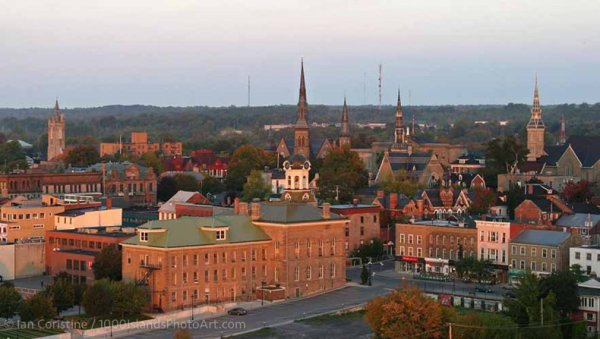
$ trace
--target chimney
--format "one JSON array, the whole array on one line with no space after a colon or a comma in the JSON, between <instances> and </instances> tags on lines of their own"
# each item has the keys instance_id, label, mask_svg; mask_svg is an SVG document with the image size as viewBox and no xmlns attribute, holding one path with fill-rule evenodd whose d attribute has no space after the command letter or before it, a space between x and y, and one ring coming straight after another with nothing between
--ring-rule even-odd
<instances>
[{"instance_id":1,"label":"chimney","mask_svg":"<svg viewBox=\"0 0 600 339\"><path fill-rule=\"evenodd\" d=\"M244 202L240 202L239 205L239 214L242 215L248 215L248 203Z\"/></svg>"},{"instance_id":2,"label":"chimney","mask_svg":"<svg viewBox=\"0 0 600 339\"><path fill-rule=\"evenodd\" d=\"M398 204L398 193L391 193L389 194L390 200L389 204L390 204L389 208L392 209L396 209Z\"/></svg>"},{"instance_id":3,"label":"chimney","mask_svg":"<svg viewBox=\"0 0 600 339\"><path fill-rule=\"evenodd\" d=\"M378 190L377 193L377 198L384 198L385 195L383 190Z\"/></svg>"},{"instance_id":4,"label":"chimney","mask_svg":"<svg viewBox=\"0 0 600 339\"><path fill-rule=\"evenodd\" d=\"M108 196L106 198L105 205L106 209L112 209L112 197Z\"/></svg>"},{"instance_id":5,"label":"chimney","mask_svg":"<svg viewBox=\"0 0 600 339\"><path fill-rule=\"evenodd\" d=\"M260 219L261 215L260 208L260 203L258 202L253 202L251 205L251 218L252 220L256 220Z\"/></svg>"},{"instance_id":6,"label":"chimney","mask_svg":"<svg viewBox=\"0 0 600 339\"><path fill-rule=\"evenodd\" d=\"M422 216L424 213L424 203L423 199L417 199L416 202L418 214Z\"/></svg>"},{"instance_id":7,"label":"chimney","mask_svg":"<svg viewBox=\"0 0 600 339\"><path fill-rule=\"evenodd\" d=\"M234 200L234 214L240 214L240 202L239 197L236 197Z\"/></svg>"},{"instance_id":8,"label":"chimney","mask_svg":"<svg viewBox=\"0 0 600 339\"><path fill-rule=\"evenodd\" d=\"M330 203L326 203L326 202L322 204L322 215L323 219L330 219L331 215L330 214Z\"/></svg>"}]
</instances>

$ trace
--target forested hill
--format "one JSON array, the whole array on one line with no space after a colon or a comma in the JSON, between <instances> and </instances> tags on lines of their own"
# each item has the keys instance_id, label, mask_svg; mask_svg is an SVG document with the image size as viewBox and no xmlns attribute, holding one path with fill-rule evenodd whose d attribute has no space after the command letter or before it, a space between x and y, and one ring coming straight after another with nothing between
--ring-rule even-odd
<instances>
[{"instance_id":1,"label":"forested hill","mask_svg":"<svg viewBox=\"0 0 600 339\"><path fill-rule=\"evenodd\" d=\"M220 138L224 140L246 138L237 142L251 141L257 145L290 133L286 131L268 134L262 130L264 124L294 123L297 108L293 105L286 105L259 107L206 107L202 106L188 107L162 107L138 105L113 105L93 108L67 108L63 110L67 120L67 140L69 144L97 141L116 141L121 134L127 138L130 131L148 131L153 140L179 139L190 147L209 147L219 133L232 128L244 131L242 136ZM521 133L529 117L530 106L522 104L502 105L418 106L403 107L405 123L410 124L414 114L416 122L436 126L420 132L433 141L472 142L479 143L498 135L497 121L508 120L510 124L502 129L502 133ZM26 140L43 150L48 117L52 109L34 108L14 109L0 108L0 131L6 138ZM543 116L549 135L557 135L560 116L564 114L567 124L567 134L600 135L600 103L592 104L543 106ZM353 132L366 134L361 141L388 140L394 118L395 106L383 106L380 113L376 106L350 106L350 123L383 122L390 124L386 131L375 132L353 128ZM312 122L338 123L341 118L341 106L310 105L308 119ZM316 137L335 136L338 131L333 128L311 131ZM489 121L488 126L475 125L474 121ZM222 146L226 151L228 146Z\"/></svg>"}]
</instances>

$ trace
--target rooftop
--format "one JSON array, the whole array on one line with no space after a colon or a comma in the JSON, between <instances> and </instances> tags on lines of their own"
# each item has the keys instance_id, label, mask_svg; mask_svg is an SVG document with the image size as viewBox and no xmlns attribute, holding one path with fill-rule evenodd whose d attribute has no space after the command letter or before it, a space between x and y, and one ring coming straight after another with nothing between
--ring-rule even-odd
<instances>
[{"instance_id":1,"label":"rooftop","mask_svg":"<svg viewBox=\"0 0 600 339\"><path fill-rule=\"evenodd\" d=\"M99 207L84 208L72 209L56 214L56 216L73 217L83 215L86 213L91 212L98 211L102 211L109 210L104 206L97 206ZM110 208L113 209L117 209L115 208Z\"/></svg>"},{"instance_id":2,"label":"rooftop","mask_svg":"<svg viewBox=\"0 0 600 339\"><path fill-rule=\"evenodd\" d=\"M283 224L290 223L313 222L329 220L336 220L345 219L345 218L335 213L330 213L330 219L324 219L320 208L304 203L273 202L271 203L261 203L261 216L259 221L266 222L280 223Z\"/></svg>"},{"instance_id":3,"label":"rooftop","mask_svg":"<svg viewBox=\"0 0 600 339\"><path fill-rule=\"evenodd\" d=\"M56 233L73 234L86 234L95 236L108 237L126 237L135 234L135 227L118 227L88 227L75 229L61 230L49 230L48 232Z\"/></svg>"},{"instance_id":4,"label":"rooftop","mask_svg":"<svg viewBox=\"0 0 600 339\"><path fill-rule=\"evenodd\" d=\"M512 243L527 244L541 245L550 246L558 246L562 243L569 238L570 234L566 232L555 231L545 230L536 230L526 229L519 233L516 237L511 240Z\"/></svg>"},{"instance_id":5,"label":"rooftop","mask_svg":"<svg viewBox=\"0 0 600 339\"><path fill-rule=\"evenodd\" d=\"M172 220L157 220L151 221L139 227L138 231L149 230L164 230L164 232L153 233L147 242L141 242L139 236L132 237L123 242L124 244L164 248L173 248L195 246L206 246L218 244L245 243L244 242L266 241L270 240L266 233L260 228L253 224L249 216L241 215L229 215L225 216L203 217L184 217ZM213 227L228 227L226 239L217 241L209 235L209 231L201 229Z\"/></svg>"}]
</instances>

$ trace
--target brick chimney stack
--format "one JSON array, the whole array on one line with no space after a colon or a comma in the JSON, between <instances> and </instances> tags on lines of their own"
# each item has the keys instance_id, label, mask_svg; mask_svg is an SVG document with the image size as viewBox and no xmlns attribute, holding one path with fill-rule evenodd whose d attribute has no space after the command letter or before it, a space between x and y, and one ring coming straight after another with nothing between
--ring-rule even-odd
<instances>
[{"instance_id":1,"label":"brick chimney stack","mask_svg":"<svg viewBox=\"0 0 600 339\"><path fill-rule=\"evenodd\" d=\"M240 202L239 205L239 209L238 214L241 215L248 215L248 203L244 202Z\"/></svg>"},{"instance_id":2,"label":"brick chimney stack","mask_svg":"<svg viewBox=\"0 0 600 339\"><path fill-rule=\"evenodd\" d=\"M322 206L322 217L325 219L330 219L331 215L330 212L330 203L323 203Z\"/></svg>"},{"instance_id":3,"label":"brick chimney stack","mask_svg":"<svg viewBox=\"0 0 600 339\"><path fill-rule=\"evenodd\" d=\"M260 209L261 207L259 202L253 202L251 205L251 218L252 220L256 220L260 219L261 215L261 211Z\"/></svg>"},{"instance_id":4,"label":"brick chimney stack","mask_svg":"<svg viewBox=\"0 0 600 339\"><path fill-rule=\"evenodd\" d=\"M234 214L240 214L240 202L239 197L236 197L234 200Z\"/></svg>"},{"instance_id":5,"label":"brick chimney stack","mask_svg":"<svg viewBox=\"0 0 600 339\"><path fill-rule=\"evenodd\" d=\"M398 193L391 193L389 194L390 200L390 204L389 208L392 209L396 209L398 204Z\"/></svg>"}]
</instances>

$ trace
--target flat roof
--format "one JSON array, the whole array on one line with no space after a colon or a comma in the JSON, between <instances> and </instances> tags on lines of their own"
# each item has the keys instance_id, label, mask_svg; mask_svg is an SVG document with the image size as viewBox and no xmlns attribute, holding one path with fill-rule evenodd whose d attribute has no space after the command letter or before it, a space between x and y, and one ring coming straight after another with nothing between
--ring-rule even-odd
<instances>
[{"instance_id":1,"label":"flat roof","mask_svg":"<svg viewBox=\"0 0 600 339\"><path fill-rule=\"evenodd\" d=\"M105 206L97 206L93 207L90 207L74 209L67 210L63 212L56 214L56 216L67 216L72 217L82 215L88 212L100 211L109 210ZM119 208L111 208L110 210L114 210Z\"/></svg>"},{"instance_id":2,"label":"flat roof","mask_svg":"<svg viewBox=\"0 0 600 339\"><path fill-rule=\"evenodd\" d=\"M337 205L331 205L330 208L335 209L343 209L362 208L381 208L377 205L365 204L339 204Z\"/></svg>"},{"instance_id":3,"label":"flat roof","mask_svg":"<svg viewBox=\"0 0 600 339\"><path fill-rule=\"evenodd\" d=\"M123 227L118 231L106 231L105 227L86 227L82 229L89 230L95 230L98 232L90 232L82 231L79 229L57 230L50 230L46 232L56 233L75 234L87 235L107 237L130 237L136 235L135 231L129 233L121 231L124 228L135 230L135 227Z\"/></svg>"}]
</instances>

